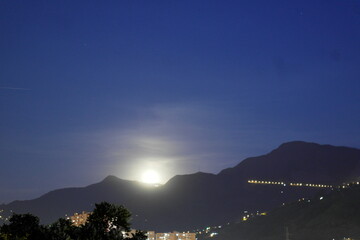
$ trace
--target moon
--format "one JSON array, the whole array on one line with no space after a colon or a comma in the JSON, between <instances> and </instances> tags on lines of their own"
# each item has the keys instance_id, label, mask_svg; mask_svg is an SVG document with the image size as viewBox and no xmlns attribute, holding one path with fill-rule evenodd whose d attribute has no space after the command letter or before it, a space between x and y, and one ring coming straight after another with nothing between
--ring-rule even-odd
<instances>
[{"instance_id":1,"label":"moon","mask_svg":"<svg viewBox=\"0 0 360 240\"><path fill-rule=\"evenodd\" d=\"M160 177L158 173L156 171L152 170L148 170L146 171L142 174L141 181L145 183L152 184L159 183L160 181Z\"/></svg>"}]
</instances>

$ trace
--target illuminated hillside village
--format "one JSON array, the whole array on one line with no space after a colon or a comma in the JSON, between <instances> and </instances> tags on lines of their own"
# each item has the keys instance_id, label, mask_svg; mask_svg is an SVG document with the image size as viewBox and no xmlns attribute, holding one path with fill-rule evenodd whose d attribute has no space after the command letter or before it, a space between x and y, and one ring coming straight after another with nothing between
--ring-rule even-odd
<instances>
[{"instance_id":1,"label":"illuminated hillside village","mask_svg":"<svg viewBox=\"0 0 360 240\"><path fill-rule=\"evenodd\" d=\"M168 233L155 233L155 231L148 231L146 234L148 240L196 240L196 233L184 232L176 232L176 231ZM67 219L71 221L73 225L78 227L85 224L87 220L91 213L92 212L87 212L83 211L82 213L75 213L75 214L71 216L67 216ZM135 234L136 230L132 230L131 232L127 233L126 234L126 235L130 235Z\"/></svg>"},{"instance_id":2,"label":"illuminated hillside village","mask_svg":"<svg viewBox=\"0 0 360 240\"><path fill-rule=\"evenodd\" d=\"M218 235L218 234L215 229L221 229L222 227L220 224L219 226L207 227L205 229L199 230L199 229L193 232L177 232L177 231L165 233L157 233L154 231L149 231L146 233L147 237L148 240L196 240L196 234L207 234L211 237ZM74 226L80 227L80 226L85 224L87 220L91 213L92 212L87 212L83 211L82 213L75 213L75 214L71 216L67 216L66 219L70 220ZM245 211L245 215L243 218L244 222L245 221L253 215ZM266 215L266 213L257 213L256 216L262 215ZM133 234L137 231L135 230L130 231L132 232L126 233L129 234Z\"/></svg>"}]
</instances>

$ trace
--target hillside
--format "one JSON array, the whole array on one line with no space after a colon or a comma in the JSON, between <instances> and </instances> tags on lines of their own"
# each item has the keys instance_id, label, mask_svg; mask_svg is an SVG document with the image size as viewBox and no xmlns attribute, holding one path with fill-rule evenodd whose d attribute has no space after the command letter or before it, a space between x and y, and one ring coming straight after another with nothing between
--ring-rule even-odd
<instances>
[{"instance_id":1,"label":"hillside","mask_svg":"<svg viewBox=\"0 0 360 240\"><path fill-rule=\"evenodd\" d=\"M266 155L245 159L236 166L222 171L218 174L200 173L176 176L160 187L153 187L138 182L122 180L111 175L98 183L81 188L69 188L52 191L36 199L24 201L15 201L9 204L0 206L0 209L4 209L4 215L10 214L10 210L19 213L30 212L40 217L43 223L50 223L65 215L83 211L92 211L94 203L102 201L125 205L133 214L134 227L159 231L184 230L219 224L238 219L244 211L264 211L279 206L284 202L293 201L303 197L310 197L319 192L330 191L325 189L310 187L295 187L280 185L248 184L248 180L253 179L270 181L299 182L326 184L341 184L342 182L356 180L360 174L360 150L358 149L302 142L292 142L284 144Z\"/></svg>"},{"instance_id":2,"label":"hillside","mask_svg":"<svg viewBox=\"0 0 360 240\"><path fill-rule=\"evenodd\" d=\"M219 234L212 238L214 240L220 239L235 240L241 239L254 240L260 239L265 240L273 240L286 239L287 233L291 240L321 240L334 239L338 240L347 238L356 239L360 239L360 204L360 186L355 186L347 189L337 189L326 195L319 195L314 198L294 202L278 208L269 212L264 216L257 216L246 221L228 225L221 229L215 230ZM210 233L206 235L203 234L199 235L199 240L210 239Z\"/></svg>"}]
</instances>

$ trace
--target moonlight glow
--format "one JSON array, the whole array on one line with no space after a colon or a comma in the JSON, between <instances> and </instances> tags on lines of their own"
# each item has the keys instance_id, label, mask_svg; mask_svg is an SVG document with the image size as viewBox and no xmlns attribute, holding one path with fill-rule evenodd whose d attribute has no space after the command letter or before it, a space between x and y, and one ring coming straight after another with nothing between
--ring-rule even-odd
<instances>
[{"instance_id":1,"label":"moonlight glow","mask_svg":"<svg viewBox=\"0 0 360 240\"><path fill-rule=\"evenodd\" d=\"M159 175L156 171L150 170L145 171L142 175L141 180L141 181L145 183L153 184L155 183L159 183L160 179Z\"/></svg>"}]
</instances>

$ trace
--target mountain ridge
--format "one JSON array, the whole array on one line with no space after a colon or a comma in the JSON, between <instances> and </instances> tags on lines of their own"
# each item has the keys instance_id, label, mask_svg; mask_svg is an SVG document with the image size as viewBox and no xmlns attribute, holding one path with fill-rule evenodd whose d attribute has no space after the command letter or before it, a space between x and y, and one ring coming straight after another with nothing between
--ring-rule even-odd
<instances>
[{"instance_id":1,"label":"mountain ridge","mask_svg":"<svg viewBox=\"0 0 360 240\"><path fill-rule=\"evenodd\" d=\"M107 176L101 181L84 187L66 188L51 191L33 200L15 201L2 206L6 211L12 210L19 213L30 212L39 216L44 223L50 223L66 214L83 211L91 211L95 202L106 201L123 205L131 210L134 216L133 221L135 226L141 229L155 230L159 231L186 230L213 224L218 224L238 218L241 212L245 210L266 210L279 205L284 202L314 195L318 190L325 191L327 189L303 188L293 188L282 186L271 186L250 184L246 181L250 179L280 181L305 181L323 184L327 183L339 184L345 181L357 179L360 175L360 149L341 147L298 141L283 143L277 148L267 154L256 157L247 158L232 168L228 168L216 174L198 172L193 174L178 175L169 180L166 184L157 187L151 186L135 181L124 180L112 175Z\"/></svg>"}]
</instances>

